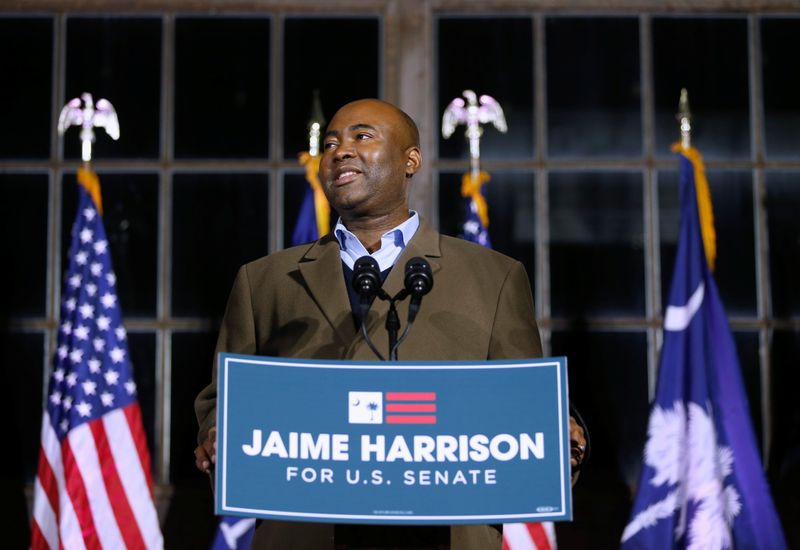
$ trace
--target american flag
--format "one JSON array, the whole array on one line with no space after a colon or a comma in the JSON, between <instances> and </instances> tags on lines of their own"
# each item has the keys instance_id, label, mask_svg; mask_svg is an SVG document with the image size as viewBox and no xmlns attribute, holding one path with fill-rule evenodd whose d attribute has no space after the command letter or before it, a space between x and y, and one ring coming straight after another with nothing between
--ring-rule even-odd
<instances>
[{"instance_id":1,"label":"american flag","mask_svg":"<svg viewBox=\"0 0 800 550\"><path fill-rule=\"evenodd\" d=\"M153 499L149 457L116 289L116 282L100 211L99 181L93 172L79 170L79 206L72 232L72 240L61 308L61 321L45 410L43 414L40 455L35 485L31 546L34 550L46 548L162 548L163 543Z\"/></svg>"}]
</instances>

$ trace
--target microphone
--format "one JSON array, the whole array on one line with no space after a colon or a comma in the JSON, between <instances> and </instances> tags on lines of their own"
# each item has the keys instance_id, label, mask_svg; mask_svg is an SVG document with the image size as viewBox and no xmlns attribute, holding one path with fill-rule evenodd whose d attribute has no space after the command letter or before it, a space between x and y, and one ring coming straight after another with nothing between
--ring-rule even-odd
<instances>
[{"instance_id":1,"label":"microphone","mask_svg":"<svg viewBox=\"0 0 800 550\"><path fill-rule=\"evenodd\" d=\"M390 356L397 357L397 348L406 338L421 306L422 297L431 291L433 284L433 277L431 268L427 261L420 257L413 257L406 264L404 282L405 290L411 297L409 305L408 317L405 330L400 338L391 349Z\"/></svg>"},{"instance_id":2,"label":"microphone","mask_svg":"<svg viewBox=\"0 0 800 550\"><path fill-rule=\"evenodd\" d=\"M370 348L381 361L385 360L383 356L378 351L369 337L366 329L367 317L372 301L376 295L380 295L382 285L378 263L373 257L367 255L359 258L355 263L353 269L352 287L360 297L361 323L361 333Z\"/></svg>"},{"instance_id":3,"label":"microphone","mask_svg":"<svg viewBox=\"0 0 800 550\"><path fill-rule=\"evenodd\" d=\"M433 278L431 269L427 261L420 257L413 257L407 263L405 269L405 275L404 284L408 292L412 297L421 299L421 297L430 292L433 286Z\"/></svg>"},{"instance_id":4,"label":"microphone","mask_svg":"<svg viewBox=\"0 0 800 550\"><path fill-rule=\"evenodd\" d=\"M366 303L368 307L372 299L378 294L382 284L380 276L380 270L377 261L372 257L367 255L360 258L354 264L353 272L352 287L360 297L362 306Z\"/></svg>"}]
</instances>

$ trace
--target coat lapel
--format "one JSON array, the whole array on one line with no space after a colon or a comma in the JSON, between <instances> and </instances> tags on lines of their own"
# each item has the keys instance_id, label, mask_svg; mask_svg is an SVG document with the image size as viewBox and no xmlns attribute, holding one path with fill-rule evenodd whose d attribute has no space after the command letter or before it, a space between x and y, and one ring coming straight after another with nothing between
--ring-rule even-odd
<instances>
[{"instance_id":1,"label":"coat lapel","mask_svg":"<svg viewBox=\"0 0 800 550\"><path fill-rule=\"evenodd\" d=\"M335 332L340 339L345 349L351 345L356 335L349 298L344 283L344 277L338 243L333 234L328 234L311 247L299 262L299 270L312 297Z\"/></svg>"}]
</instances>

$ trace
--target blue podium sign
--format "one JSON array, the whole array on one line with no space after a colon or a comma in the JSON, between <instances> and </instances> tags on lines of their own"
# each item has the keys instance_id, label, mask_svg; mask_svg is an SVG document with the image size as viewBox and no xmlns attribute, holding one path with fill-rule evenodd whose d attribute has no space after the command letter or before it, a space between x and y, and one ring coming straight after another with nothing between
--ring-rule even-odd
<instances>
[{"instance_id":1,"label":"blue podium sign","mask_svg":"<svg viewBox=\"0 0 800 550\"><path fill-rule=\"evenodd\" d=\"M221 353L219 357L216 513L273 519L342 523L411 524L456 524L570 520L572 516L569 453L566 357L516 361L458 362L349 362L282 359Z\"/></svg>"}]
</instances>

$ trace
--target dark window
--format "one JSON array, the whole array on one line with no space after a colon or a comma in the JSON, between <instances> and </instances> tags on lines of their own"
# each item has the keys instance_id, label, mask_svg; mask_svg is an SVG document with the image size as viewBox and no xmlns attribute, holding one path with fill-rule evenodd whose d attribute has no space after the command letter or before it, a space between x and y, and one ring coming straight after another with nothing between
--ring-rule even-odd
<instances>
[{"instance_id":1,"label":"dark window","mask_svg":"<svg viewBox=\"0 0 800 550\"><path fill-rule=\"evenodd\" d=\"M761 394L761 376L759 350L759 336L757 332L735 331L733 335L735 343L747 400L749 404L750 414L750 420L759 445L763 444L763 433L761 407L762 403Z\"/></svg>"},{"instance_id":2,"label":"dark window","mask_svg":"<svg viewBox=\"0 0 800 550\"><path fill-rule=\"evenodd\" d=\"M770 278L772 293L772 304L773 312L776 317L800 317L800 261L800 219L798 215L798 205L800 205L800 172L767 172L767 187L766 206L769 213L768 218L770 265Z\"/></svg>"},{"instance_id":3,"label":"dark window","mask_svg":"<svg viewBox=\"0 0 800 550\"><path fill-rule=\"evenodd\" d=\"M178 18L175 27L175 156L186 158L210 157L225 158L265 158L269 156L270 40L270 19L249 17L245 18Z\"/></svg>"},{"instance_id":4,"label":"dark window","mask_svg":"<svg viewBox=\"0 0 800 550\"><path fill-rule=\"evenodd\" d=\"M682 19L678 18L656 18L653 22L653 50L656 129L656 155L668 157L671 143L680 140L680 130L676 117L681 88L688 89L690 106L693 117L692 132L693 143L708 157L747 158L750 152L747 23L743 18L716 19L708 18Z\"/></svg>"},{"instance_id":5,"label":"dark window","mask_svg":"<svg viewBox=\"0 0 800 550\"><path fill-rule=\"evenodd\" d=\"M6 267L0 271L0 280L5 291L0 301L0 321L7 316L41 316L45 314L46 294L48 223L48 176L43 174L25 174L1 173L0 178L0 231L4 237L0 240L2 257L8 261Z\"/></svg>"},{"instance_id":6,"label":"dark window","mask_svg":"<svg viewBox=\"0 0 800 550\"><path fill-rule=\"evenodd\" d=\"M128 332L128 342L137 394L151 459L151 470L154 471L158 461L156 454L157 449L156 442L156 403L160 397L158 388L156 384L156 337L154 333L142 333ZM178 384L182 385L183 381Z\"/></svg>"},{"instance_id":7,"label":"dark window","mask_svg":"<svg viewBox=\"0 0 800 550\"><path fill-rule=\"evenodd\" d=\"M342 18L320 18L310 19L288 18L285 23L284 81L284 158L295 158L299 152L308 150L308 124L312 116L313 92L318 89L323 113L327 123L340 107L349 102L357 99L378 97L380 68L379 62L380 46L379 22L377 18L346 19Z\"/></svg>"},{"instance_id":8,"label":"dark window","mask_svg":"<svg viewBox=\"0 0 800 550\"><path fill-rule=\"evenodd\" d=\"M150 158L159 156L161 73L161 44L162 24L159 18L146 19L130 18L88 18L70 17L67 26L67 49L65 102L87 92L92 94L95 103L102 98L108 99L114 106L119 118L120 139L114 142L103 129L95 129L96 140L93 146L93 158ZM64 152L66 158L75 159L82 155L78 128L73 128L65 135Z\"/></svg>"},{"instance_id":9,"label":"dark window","mask_svg":"<svg viewBox=\"0 0 800 550\"><path fill-rule=\"evenodd\" d=\"M762 19L761 25L762 59L764 97L766 154L771 157L796 158L800 155L800 61L795 53L800 50L800 19L792 18Z\"/></svg>"},{"instance_id":10,"label":"dark window","mask_svg":"<svg viewBox=\"0 0 800 550\"><path fill-rule=\"evenodd\" d=\"M173 435L170 442L170 478L173 483L182 483L200 480L206 477L195 467L193 451L197 445L198 424L194 412L194 400L202 389L210 383L216 337L216 333L185 333L177 332L172 334L172 379L181 383L172 383L172 393L170 402L171 412L171 431Z\"/></svg>"},{"instance_id":11,"label":"dark window","mask_svg":"<svg viewBox=\"0 0 800 550\"><path fill-rule=\"evenodd\" d=\"M492 248L521 261L525 267L533 289L535 270L535 245L536 227L534 185L534 175L529 172L493 172L491 181L483 186L483 192L488 204L490 225L489 230ZM470 200L461 196L461 174L444 173L439 176L440 231L445 234L460 237L463 233L462 229Z\"/></svg>"},{"instance_id":12,"label":"dark window","mask_svg":"<svg viewBox=\"0 0 800 550\"><path fill-rule=\"evenodd\" d=\"M0 88L0 103L3 107L3 129L0 133L0 158L47 158L50 154L50 140L54 130L51 114L53 35L52 18L4 18L0 19L0 66L0 74L4 75L4 83Z\"/></svg>"},{"instance_id":13,"label":"dark window","mask_svg":"<svg viewBox=\"0 0 800 550\"><path fill-rule=\"evenodd\" d=\"M756 284L752 176L750 171L708 170L707 177L712 197L717 248L716 265L714 277L719 288L721 297L728 315L756 316ZM677 172L659 172L658 180L660 216L662 305L667 306L673 272L680 219L678 176Z\"/></svg>"},{"instance_id":14,"label":"dark window","mask_svg":"<svg viewBox=\"0 0 800 550\"><path fill-rule=\"evenodd\" d=\"M197 316L222 317L230 289L239 266L268 253L268 210L269 180L266 174L175 174L173 181L173 247L172 300L173 314L177 316Z\"/></svg>"},{"instance_id":15,"label":"dark window","mask_svg":"<svg viewBox=\"0 0 800 550\"><path fill-rule=\"evenodd\" d=\"M5 466L3 480L18 480L21 489L22 482L32 482L36 474L40 445L41 423L43 407L43 360L44 338L42 333L21 333L0 331L0 358L2 362L4 374L4 383L11 391L6 392L6 412L11 414L9 441L14 441L14 452L9 452L3 462Z\"/></svg>"},{"instance_id":16,"label":"dark window","mask_svg":"<svg viewBox=\"0 0 800 550\"><path fill-rule=\"evenodd\" d=\"M569 531L589 533L592 540L581 546L596 548L618 548L622 531L627 522L631 496L629 489L638 483L649 413L647 367L647 341L645 332L595 332L578 327L569 331L554 331L552 338L553 356L568 355L570 401L579 411L587 424L592 442L592 455L574 489L574 521Z\"/></svg>"},{"instance_id":17,"label":"dark window","mask_svg":"<svg viewBox=\"0 0 800 550\"><path fill-rule=\"evenodd\" d=\"M644 314L644 260L641 174L637 172L556 172L549 175L551 295L553 315L582 318L596 315L627 316Z\"/></svg>"},{"instance_id":18,"label":"dark window","mask_svg":"<svg viewBox=\"0 0 800 550\"><path fill-rule=\"evenodd\" d=\"M464 136L465 126L459 125L449 140L441 136L441 123L444 110L454 98L461 97L464 89L471 89L479 96L486 94L494 97L503 109L509 132L502 134L489 124L484 125L485 130L481 142L481 157L486 158L532 157L534 153L533 140L533 61L532 22L530 18L441 18L438 22L437 54L438 115L435 121L435 131L439 138L439 156L443 158L469 158L469 149Z\"/></svg>"},{"instance_id":19,"label":"dark window","mask_svg":"<svg viewBox=\"0 0 800 550\"><path fill-rule=\"evenodd\" d=\"M548 153L557 157L641 156L641 97L638 20L634 18L579 18L553 17L546 20L547 55Z\"/></svg>"},{"instance_id":20,"label":"dark window","mask_svg":"<svg viewBox=\"0 0 800 550\"><path fill-rule=\"evenodd\" d=\"M800 425L800 401L797 397L797 389L800 385L800 369L797 368L800 355L800 334L796 331L774 331L771 348L771 360L773 369L772 386L772 447L770 458L769 475L775 504L779 511L790 548L796 548L800 540L800 529L795 518L800 505L797 498L800 493Z\"/></svg>"},{"instance_id":21,"label":"dark window","mask_svg":"<svg viewBox=\"0 0 800 550\"><path fill-rule=\"evenodd\" d=\"M124 317L156 316L156 291L158 256L158 176L154 174L100 174L100 179L103 209L103 223L111 251L111 260L116 276L120 303ZM65 174L62 183L62 273L66 273L68 265L68 255L72 240L72 230L77 213L78 185L75 174Z\"/></svg>"}]
</instances>

